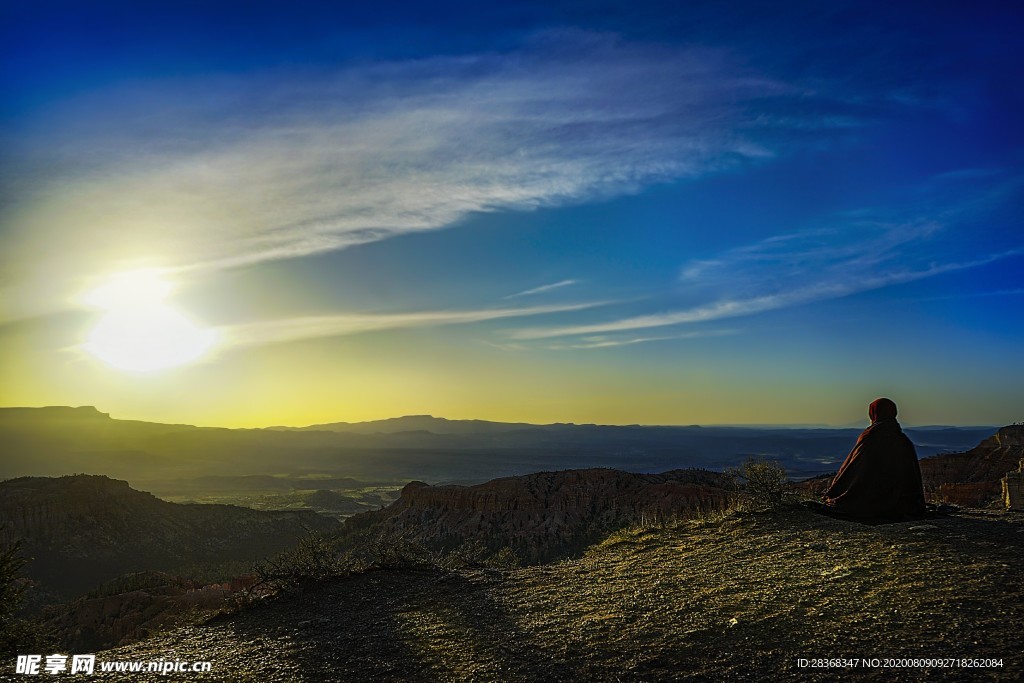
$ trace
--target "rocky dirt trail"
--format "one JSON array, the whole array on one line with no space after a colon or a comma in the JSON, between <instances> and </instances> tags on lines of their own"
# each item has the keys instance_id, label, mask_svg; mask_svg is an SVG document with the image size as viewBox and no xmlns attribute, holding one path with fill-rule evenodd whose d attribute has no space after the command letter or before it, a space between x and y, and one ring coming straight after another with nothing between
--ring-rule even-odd
<instances>
[{"instance_id":1,"label":"rocky dirt trail","mask_svg":"<svg viewBox=\"0 0 1024 683\"><path fill-rule=\"evenodd\" d=\"M492 681L879 680L1019 680L1024 662L1021 645L1024 628L1024 514L971 511L923 522L865 526L800 511L748 513L616 533L578 559L513 570L384 569L321 584L301 594L268 600L243 611L98 654L97 660L211 660L211 674L96 675L87 680L180 681ZM846 658L948 658L1001 659L997 668L800 668L797 659Z\"/></svg>"}]
</instances>

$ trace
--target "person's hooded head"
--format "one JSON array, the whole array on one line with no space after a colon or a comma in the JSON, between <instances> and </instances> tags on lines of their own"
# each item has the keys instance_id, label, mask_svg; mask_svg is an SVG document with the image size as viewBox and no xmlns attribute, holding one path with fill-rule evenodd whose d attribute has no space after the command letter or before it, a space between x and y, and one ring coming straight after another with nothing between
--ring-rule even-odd
<instances>
[{"instance_id":1,"label":"person's hooded head","mask_svg":"<svg viewBox=\"0 0 1024 683\"><path fill-rule=\"evenodd\" d=\"M888 419L895 419L897 415L897 406L890 398L878 398L869 405L868 415L872 423Z\"/></svg>"}]
</instances>

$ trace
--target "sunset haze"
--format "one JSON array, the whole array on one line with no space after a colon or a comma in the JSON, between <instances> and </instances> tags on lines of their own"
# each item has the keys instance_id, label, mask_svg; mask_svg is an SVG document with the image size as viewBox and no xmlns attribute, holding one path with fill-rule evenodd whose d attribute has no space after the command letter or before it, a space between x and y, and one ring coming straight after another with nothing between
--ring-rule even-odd
<instances>
[{"instance_id":1,"label":"sunset haze","mask_svg":"<svg viewBox=\"0 0 1024 683\"><path fill-rule=\"evenodd\" d=\"M427 414L455 419L616 424L860 424L871 399L892 396L905 424L1003 425L1024 419L1024 228L1024 118L1022 10L1007 3L737 3L726 13L719 3L432 3L170 6L100 3L7 3L0 16L4 61L0 141L0 406L92 405L116 418L233 427L293 426Z\"/></svg>"}]
</instances>

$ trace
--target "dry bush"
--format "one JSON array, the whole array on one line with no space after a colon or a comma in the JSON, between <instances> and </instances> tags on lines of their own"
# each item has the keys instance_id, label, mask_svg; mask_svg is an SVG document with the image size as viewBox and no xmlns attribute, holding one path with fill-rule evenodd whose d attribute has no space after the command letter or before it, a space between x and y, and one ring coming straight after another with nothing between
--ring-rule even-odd
<instances>
[{"instance_id":1,"label":"dry bush","mask_svg":"<svg viewBox=\"0 0 1024 683\"><path fill-rule=\"evenodd\" d=\"M268 559L256 562L251 569L256 578L255 582L243 592L241 602L245 603L270 594L299 590L312 583L351 574L355 569L351 559L341 552L338 539L327 534L311 531L299 540L295 548L280 553Z\"/></svg>"},{"instance_id":2,"label":"dry bush","mask_svg":"<svg viewBox=\"0 0 1024 683\"><path fill-rule=\"evenodd\" d=\"M777 510L796 503L796 496L791 492L785 469L777 461L766 461L749 458L736 468L731 468L725 471L733 480L737 497L737 509L751 511Z\"/></svg>"},{"instance_id":3,"label":"dry bush","mask_svg":"<svg viewBox=\"0 0 1024 683\"><path fill-rule=\"evenodd\" d=\"M21 574L21 570L30 560L23 555L22 540L18 540L0 550L0 657L10 657L26 651L41 651L52 646L52 634L42 624L23 618L24 609L24 599L31 582Z\"/></svg>"}]
</instances>

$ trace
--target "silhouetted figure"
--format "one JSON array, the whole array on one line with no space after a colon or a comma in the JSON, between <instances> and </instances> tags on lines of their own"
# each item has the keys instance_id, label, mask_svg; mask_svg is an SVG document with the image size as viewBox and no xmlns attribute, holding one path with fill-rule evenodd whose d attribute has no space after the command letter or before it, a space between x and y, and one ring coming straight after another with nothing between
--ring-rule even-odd
<instances>
[{"instance_id":1,"label":"silhouetted figure","mask_svg":"<svg viewBox=\"0 0 1024 683\"><path fill-rule=\"evenodd\" d=\"M868 413L872 424L860 434L854 447L843 463L824 496L824 504L828 511L842 516L869 521L896 521L916 518L924 514L926 509L921 476L915 448L896 420L897 406L889 398L879 398L870 404Z\"/></svg>"}]
</instances>

